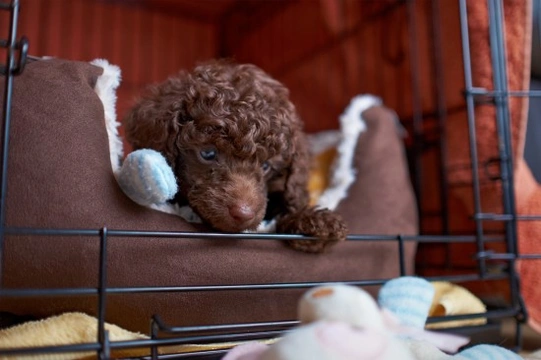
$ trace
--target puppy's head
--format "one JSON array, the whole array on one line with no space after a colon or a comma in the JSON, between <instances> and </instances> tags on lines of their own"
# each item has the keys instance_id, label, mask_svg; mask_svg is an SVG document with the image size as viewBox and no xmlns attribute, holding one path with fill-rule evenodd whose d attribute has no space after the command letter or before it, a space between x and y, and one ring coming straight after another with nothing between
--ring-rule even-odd
<instances>
[{"instance_id":1,"label":"puppy's head","mask_svg":"<svg viewBox=\"0 0 541 360\"><path fill-rule=\"evenodd\" d=\"M268 193L284 192L301 134L301 125L285 87L255 66L221 61L214 61L199 66L189 73L183 72L154 87L134 106L125 119L126 134L128 141L136 148L152 148L164 154L176 175L180 190L180 194L199 215L205 221L218 230L232 232L255 229L265 216Z\"/></svg>"}]
</instances>

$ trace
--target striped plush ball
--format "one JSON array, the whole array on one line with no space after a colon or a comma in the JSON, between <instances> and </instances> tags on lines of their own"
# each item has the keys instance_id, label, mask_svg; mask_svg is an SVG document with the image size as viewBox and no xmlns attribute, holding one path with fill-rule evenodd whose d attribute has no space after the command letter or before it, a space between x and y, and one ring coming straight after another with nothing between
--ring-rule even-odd
<instances>
[{"instance_id":1,"label":"striped plush ball","mask_svg":"<svg viewBox=\"0 0 541 360\"><path fill-rule=\"evenodd\" d=\"M503 348L498 346L482 344L483 345L477 345L460 352L460 356L466 359L473 360L519 360L524 359L512 351Z\"/></svg>"},{"instance_id":2,"label":"striped plush ball","mask_svg":"<svg viewBox=\"0 0 541 360\"><path fill-rule=\"evenodd\" d=\"M118 183L126 195L139 204L145 206L164 203L174 197L178 190L175 176L172 170L161 153L150 149L141 149L133 152L128 155L116 175Z\"/></svg>"},{"instance_id":3,"label":"striped plush ball","mask_svg":"<svg viewBox=\"0 0 541 360\"><path fill-rule=\"evenodd\" d=\"M424 328L434 295L434 286L424 279L416 277L400 277L389 281L379 290L378 302L380 306L390 311L400 320L401 324L418 328Z\"/></svg>"}]
</instances>

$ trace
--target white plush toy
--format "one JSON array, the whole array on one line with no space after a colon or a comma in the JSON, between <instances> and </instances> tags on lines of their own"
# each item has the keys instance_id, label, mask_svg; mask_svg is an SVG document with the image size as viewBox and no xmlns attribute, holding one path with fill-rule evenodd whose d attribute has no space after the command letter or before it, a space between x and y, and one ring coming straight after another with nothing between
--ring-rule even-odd
<instances>
[{"instance_id":1,"label":"white plush toy","mask_svg":"<svg viewBox=\"0 0 541 360\"><path fill-rule=\"evenodd\" d=\"M523 358L501 347L490 345L478 345L452 356L459 348L467 344L469 340L463 337L424 330L424 326L434 292L432 285L424 279L413 277L402 277L390 281L383 286L379 296L380 308L370 295L360 288L340 284L317 287L307 292L299 302L299 316L301 326L287 333L277 342L269 346L259 343L249 343L232 349L222 360L418 360L514 360Z\"/></svg>"}]
</instances>

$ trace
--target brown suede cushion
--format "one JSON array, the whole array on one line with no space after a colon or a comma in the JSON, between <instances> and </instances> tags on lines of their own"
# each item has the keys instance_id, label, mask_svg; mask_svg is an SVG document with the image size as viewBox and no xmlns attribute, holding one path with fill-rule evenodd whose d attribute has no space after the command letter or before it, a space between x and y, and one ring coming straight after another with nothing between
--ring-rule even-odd
<instances>
[{"instance_id":1,"label":"brown suede cushion","mask_svg":"<svg viewBox=\"0 0 541 360\"><path fill-rule=\"evenodd\" d=\"M177 217L140 207L127 198L117 186L111 171L102 105L92 89L102 70L87 64L55 60L32 62L15 82L10 150L7 207L7 226L48 228L121 229L195 231L194 227ZM108 238L108 286L185 286L227 284L260 284L272 282L327 281L378 279L398 276L398 248L395 243L377 241L341 243L325 254L315 255L294 251L278 241L166 239L162 238L115 238ZM397 133L393 113L383 107L366 111L368 130L359 140L355 162L359 178L350 190L350 196L338 207L354 233L417 234L416 207L408 176L402 143ZM158 314L171 325L185 325L295 319L297 298L303 290L233 290L206 292L135 294L112 294L107 297L107 320L134 331L148 332L150 315ZM8 236L5 243L4 286L11 288L97 287L98 282L99 240L97 236ZM0 310L42 316L75 310L96 314L97 296L58 297L1 299ZM405 248L408 270L412 270L415 245L411 243Z\"/></svg>"}]
</instances>

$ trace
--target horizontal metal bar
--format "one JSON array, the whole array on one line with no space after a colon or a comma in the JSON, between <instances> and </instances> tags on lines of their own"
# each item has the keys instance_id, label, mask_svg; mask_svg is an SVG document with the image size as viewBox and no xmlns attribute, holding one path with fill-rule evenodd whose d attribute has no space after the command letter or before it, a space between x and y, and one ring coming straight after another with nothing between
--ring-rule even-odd
<instances>
[{"instance_id":1,"label":"horizontal metal bar","mask_svg":"<svg viewBox=\"0 0 541 360\"><path fill-rule=\"evenodd\" d=\"M493 251L484 251L482 252L478 252L476 255L476 259L493 260L505 260L509 261L514 260L518 257L514 254L510 253L496 253Z\"/></svg>"},{"instance_id":2,"label":"horizontal metal bar","mask_svg":"<svg viewBox=\"0 0 541 360\"><path fill-rule=\"evenodd\" d=\"M247 333L239 333L203 335L178 338L152 339L141 340L119 341L110 343L110 349L115 350L133 348L141 348L155 346L166 346L188 344L202 344L216 342L226 342L267 339L282 335L290 330L270 331L262 331ZM0 355L12 355L73 352L88 351L97 351L100 347L98 343L89 343L91 344L68 345L26 348L0 349ZM462 320L478 318L494 319L499 318L512 317L517 315L518 311L514 309L504 309L500 310L490 310L485 313L481 313L438 317L431 317L427 319L427 323L435 323L447 321ZM264 323L255 323L251 324L237 324L223 325L232 329L236 327L243 327L248 328L249 325L260 325Z\"/></svg>"},{"instance_id":3,"label":"horizontal metal bar","mask_svg":"<svg viewBox=\"0 0 541 360\"><path fill-rule=\"evenodd\" d=\"M477 273L473 274L449 275L443 276L439 276L425 277L426 280L431 281L444 281L460 283L467 282L484 280L482 281L493 281L506 279L510 278L508 274L486 274L482 276Z\"/></svg>"},{"instance_id":4,"label":"horizontal metal bar","mask_svg":"<svg viewBox=\"0 0 541 360\"><path fill-rule=\"evenodd\" d=\"M0 355L5 355L10 356L26 354L29 355L33 354L36 355L38 354L55 353L79 352L96 351L100 349L100 344L96 343L90 343L86 344L69 345L47 346L37 347L15 348L0 348Z\"/></svg>"},{"instance_id":5,"label":"horizontal metal bar","mask_svg":"<svg viewBox=\"0 0 541 360\"><path fill-rule=\"evenodd\" d=\"M541 259L541 254L521 254L517 256L517 259L522 260L528 260Z\"/></svg>"},{"instance_id":6,"label":"horizontal metal bar","mask_svg":"<svg viewBox=\"0 0 541 360\"><path fill-rule=\"evenodd\" d=\"M104 290L107 295L138 293L186 292L226 291L249 290L293 289L302 289L331 284L339 283L358 286L376 286L381 285L391 279L377 279L373 280L345 281L298 282L286 283L248 284L220 285L182 286L130 287L109 287ZM97 288L87 288L49 289L45 288L39 289L35 288L29 289L8 289L4 288L0 290L0 297L26 297L49 296L67 296L98 295ZM476 273L471 274L425 277L429 281L436 281L465 282L479 280L499 280L508 278L508 274L492 274L481 277Z\"/></svg>"},{"instance_id":7,"label":"horizontal metal bar","mask_svg":"<svg viewBox=\"0 0 541 360\"><path fill-rule=\"evenodd\" d=\"M4 227L4 234L8 235L19 236L25 235L26 236L88 236L88 237L100 235L100 229L64 229L58 228L54 229L50 228L32 228L10 227Z\"/></svg>"},{"instance_id":8,"label":"horizontal metal bar","mask_svg":"<svg viewBox=\"0 0 541 360\"><path fill-rule=\"evenodd\" d=\"M110 349L115 350L133 348L141 348L155 346L165 346L191 344L195 343L200 344L210 343L219 341L222 342L247 341L247 340L266 339L276 337L288 331L265 331L249 333L239 333L215 335L208 335L194 336L179 338L150 339L144 340L137 340L110 342ZM0 355L8 355L37 354L75 352L92 351L97 351L101 346L97 343L91 343L87 344L53 346L24 348L0 349Z\"/></svg>"},{"instance_id":9,"label":"horizontal metal bar","mask_svg":"<svg viewBox=\"0 0 541 360\"><path fill-rule=\"evenodd\" d=\"M216 233L194 232L158 231L144 231L116 230L112 229L108 231L108 237L136 237L147 238L145 237L180 239L249 240L310 240L317 241L317 237L289 234L263 233ZM411 241L427 243L434 242L476 242L477 238L473 235L402 235L352 234L347 237L347 241L401 241ZM6 235L21 236L69 236L98 237L100 229L52 229L8 227L4 229ZM500 236L488 236L483 240L495 242L505 240Z\"/></svg>"},{"instance_id":10,"label":"horizontal metal bar","mask_svg":"<svg viewBox=\"0 0 541 360\"><path fill-rule=\"evenodd\" d=\"M208 239L263 240L317 240L316 237L292 234L260 233L223 233L201 232L158 231L120 230L108 229L108 237L145 237L168 238L203 239ZM99 236L99 229L53 229L31 228L25 228L5 227L5 235L53 236ZM398 240L398 236L386 235L350 235L347 240L363 241L372 240Z\"/></svg>"},{"instance_id":11,"label":"horizontal metal bar","mask_svg":"<svg viewBox=\"0 0 541 360\"><path fill-rule=\"evenodd\" d=\"M177 292L198 292L221 291L252 290L291 289L300 289L336 283L338 281L329 281L325 282L304 282L282 283L252 284L222 285L182 286L167 286L145 287L109 287L105 289L105 293L110 295L119 294L150 293ZM97 295L98 291L94 288L68 289L4 289L0 289L0 297L25 297L52 296ZM361 286L374 286L382 284L390 279L383 279L380 280L345 281L340 283Z\"/></svg>"},{"instance_id":12,"label":"horizontal metal bar","mask_svg":"<svg viewBox=\"0 0 541 360\"><path fill-rule=\"evenodd\" d=\"M111 342L111 349L123 349L136 347L157 346L177 345L188 344L199 344L212 343L217 341L224 342L243 341L247 340L266 339L272 338L281 335L289 330L283 331L264 331L249 333L238 333L211 335L203 335L178 338L153 339L145 340L137 340L127 341Z\"/></svg>"},{"instance_id":13,"label":"horizontal metal bar","mask_svg":"<svg viewBox=\"0 0 541 360\"><path fill-rule=\"evenodd\" d=\"M421 243L435 243L433 242L442 243L476 243L478 240L475 235L421 235L412 237L404 236L404 238L411 241L415 241ZM488 242L500 242L504 241L504 237L500 235L487 235L483 237L483 241Z\"/></svg>"},{"instance_id":14,"label":"horizontal metal bar","mask_svg":"<svg viewBox=\"0 0 541 360\"><path fill-rule=\"evenodd\" d=\"M181 359L187 359L192 360L201 358L206 359L214 360L223 358L221 356L226 354L230 349L219 349L221 350L200 351L196 352L173 354L168 354L158 355L157 360L165 360L172 359L176 360ZM137 358L140 360L155 360L150 356L144 356L146 357Z\"/></svg>"},{"instance_id":15,"label":"horizontal metal bar","mask_svg":"<svg viewBox=\"0 0 541 360\"><path fill-rule=\"evenodd\" d=\"M515 220L524 221L534 221L541 220L541 215L520 215L514 216L511 214L504 214L484 213L474 214L474 219L489 221L511 221Z\"/></svg>"},{"instance_id":16,"label":"horizontal metal bar","mask_svg":"<svg viewBox=\"0 0 541 360\"><path fill-rule=\"evenodd\" d=\"M6 10L11 11L14 7L12 3L10 2L4 3L6 2L0 2L0 10Z\"/></svg>"},{"instance_id":17,"label":"horizontal metal bar","mask_svg":"<svg viewBox=\"0 0 541 360\"><path fill-rule=\"evenodd\" d=\"M451 321L460 320L464 320L481 318L492 319L498 319L510 317L514 317L520 313L518 309L509 308L509 309L490 310L486 312L482 313L467 314L430 317L427 319L427 323L435 323Z\"/></svg>"},{"instance_id":18,"label":"horizontal metal bar","mask_svg":"<svg viewBox=\"0 0 541 360\"><path fill-rule=\"evenodd\" d=\"M289 328L298 325L299 321L295 320L287 321L261 322L255 323L243 323L237 324L217 325L195 326L169 326L163 323L163 322L157 315L153 318L159 326L159 330L163 332L176 333L211 332L241 330L245 330L261 328L273 329L280 328Z\"/></svg>"},{"instance_id":19,"label":"horizontal metal bar","mask_svg":"<svg viewBox=\"0 0 541 360\"><path fill-rule=\"evenodd\" d=\"M286 321L278 322L256 323L235 324L221 325L196 326L186 327L171 327L164 325L160 322L160 330L163 331L173 333L200 332L206 331L233 330L237 330L257 328L273 328L280 327L287 328L299 325L300 321ZM427 318L427 323L437 323L441 322L459 320L480 318L493 319L517 316L520 312L515 309L509 309L505 309L491 310L481 313L441 316L435 316Z\"/></svg>"},{"instance_id":20,"label":"horizontal metal bar","mask_svg":"<svg viewBox=\"0 0 541 360\"><path fill-rule=\"evenodd\" d=\"M541 90L527 90L505 91L500 91L488 90L484 88L473 87L464 91L466 95L480 96L493 97L541 97Z\"/></svg>"},{"instance_id":21,"label":"horizontal metal bar","mask_svg":"<svg viewBox=\"0 0 541 360\"><path fill-rule=\"evenodd\" d=\"M77 296L92 295L96 295L98 292L96 288L28 288L20 289L0 288L0 297L22 297L55 296Z\"/></svg>"}]
</instances>

